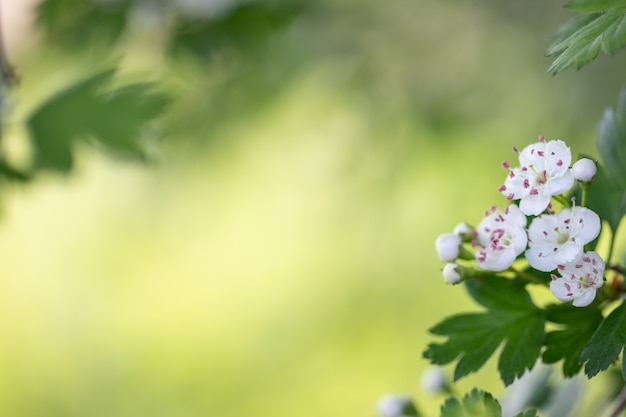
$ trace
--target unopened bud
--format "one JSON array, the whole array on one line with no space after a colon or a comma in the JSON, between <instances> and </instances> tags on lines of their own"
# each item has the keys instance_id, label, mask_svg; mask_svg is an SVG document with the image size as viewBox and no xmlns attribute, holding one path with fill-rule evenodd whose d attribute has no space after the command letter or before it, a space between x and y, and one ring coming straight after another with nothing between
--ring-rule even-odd
<instances>
[{"instance_id":1,"label":"unopened bud","mask_svg":"<svg viewBox=\"0 0 626 417\"><path fill-rule=\"evenodd\" d=\"M442 273L445 281L449 284L453 285L461 281L462 278L460 273L456 269L460 266L455 263L449 263L444 266Z\"/></svg>"},{"instance_id":2,"label":"unopened bud","mask_svg":"<svg viewBox=\"0 0 626 417\"><path fill-rule=\"evenodd\" d=\"M437 367L428 367L423 373L421 379L421 386L424 392L430 394L434 394L445 391L449 390L446 376L444 372L441 368Z\"/></svg>"},{"instance_id":3,"label":"unopened bud","mask_svg":"<svg viewBox=\"0 0 626 417\"><path fill-rule=\"evenodd\" d=\"M459 223L453 230L453 233L459 235L467 235L471 234L472 230L473 230L467 223L463 222Z\"/></svg>"},{"instance_id":4,"label":"unopened bud","mask_svg":"<svg viewBox=\"0 0 626 417\"><path fill-rule=\"evenodd\" d=\"M590 159L586 158L582 158L573 164L572 169L572 173L575 179L583 183L591 182L597 171L596 163Z\"/></svg>"},{"instance_id":5,"label":"unopened bud","mask_svg":"<svg viewBox=\"0 0 626 417\"><path fill-rule=\"evenodd\" d=\"M411 398L405 394L391 394L391 393L383 396L378 402L377 407L378 414L382 417L397 417L420 416Z\"/></svg>"},{"instance_id":6,"label":"unopened bud","mask_svg":"<svg viewBox=\"0 0 626 417\"><path fill-rule=\"evenodd\" d=\"M445 281L449 284L456 284L464 280L469 278L474 277L478 274L477 270L471 267L462 266L455 263L447 263L444 267L442 271L443 276Z\"/></svg>"},{"instance_id":7,"label":"unopened bud","mask_svg":"<svg viewBox=\"0 0 626 417\"><path fill-rule=\"evenodd\" d=\"M437 253L440 259L447 262L454 261L459 255L459 248L461 244L461 238L459 235L452 233L447 233L439 236L436 240L435 245Z\"/></svg>"}]
</instances>

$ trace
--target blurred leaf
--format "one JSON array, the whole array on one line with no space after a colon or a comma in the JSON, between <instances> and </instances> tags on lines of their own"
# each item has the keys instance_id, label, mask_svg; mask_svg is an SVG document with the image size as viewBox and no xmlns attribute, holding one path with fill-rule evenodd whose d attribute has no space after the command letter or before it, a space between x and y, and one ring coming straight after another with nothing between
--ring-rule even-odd
<instances>
[{"instance_id":1,"label":"blurred leaf","mask_svg":"<svg viewBox=\"0 0 626 417\"><path fill-rule=\"evenodd\" d=\"M447 399L441 408L440 417L501 417L501 407L497 400L489 393L474 388L472 391L464 396L461 401L453 397ZM528 410L517 415L514 417L537 417L535 410Z\"/></svg>"},{"instance_id":2,"label":"blurred leaf","mask_svg":"<svg viewBox=\"0 0 626 417\"><path fill-rule=\"evenodd\" d=\"M545 56L556 57L548 69L548 72L557 73L572 65L579 69L595 58L601 49L608 54L613 54L626 43L626 6L601 13L594 13L576 17L562 28L558 30L554 37L554 41L547 51Z\"/></svg>"},{"instance_id":3,"label":"blurred leaf","mask_svg":"<svg viewBox=\"0 0 626 417\"><path fill-rule=\"evenodd\" d=\"M595 12L600 12L608 10L613 8L626 7L626 1L622 0L572 0L565 5L565 7L574 10L584 13Z\"/></svg>"},{"instance_id":4,"label":"blurred leaf","mask_svg":"<svg viewBox=\"0 0 626 417\"><path fill-rule=\"evenodd\" d=\"M228 48L244 53L250 53L259 50L269 40L272 35L288 26L301 11L301 7L294 5L272 4L265 2L257 2L240 4L224 14L210 19L198 19L190 21L180 19L174 33L173 45L175 49L187 49L202 57L209 57L211 53L221 49Z\"/></svg>"},{"instance_id":5,"label":"blurred leaf","mask_svg":"<svg viewBox=\"0 0 626 417\"><path fill-rule=\"evenodd\" d=\"M70 170L73 164L73 143L78 140L95 140L110 150L118 151L128 156L143 157L142 134L148 122L161 114L168 100L162 94L151 92L152 84L135 84L108 91L106 87L113 77L113 71L106 71L69 87L51 98L32 114L28 122L35 150L35 168L48 168L66 172Z\"/></svg>"},{"instance_id":6,"label":"blurred leaf","mask_svg":"<svg viewBox=\"0 0 626 417\"><path fill-rule=\"evenodd\" d=\"M603 164L606 168L609 175L609 181L619 184L622 188L626 188L626 89L622 89L616 111L610 108L605 111L599 124L597 136L597 146Z\"/></svg>"},{"instance_id":7,"label":"blurred leaf","mask_svg":"<svg viewBox=\"0 0 626 417\"><path fill-rule=\"evenodd\" d=\"M46 34L46 39L74 46L95 40L111 43L117 40L127 25L128 13L133 1L127 0L108 1L74 0L45 0L38 5L36 10L37 22L44 30Z\"/></svg>"},{"instance_id":8,"label":"blurred leaf","mask_svg":"<svg viewBox=\"0 0 626 417\"><path fill-rule=\"evenodd\" d=\"M503 382L507 385L511 384L516 377L520 377L526 370L532 368L540 352L544 334L544 319L540 311L533 303L523 286L511 280L496 276L482 276L465 282L471 296L479 303L488 309L487 312L458 315L447 318L429 330L431 333L448 337L447 341L441 344L431 343L423 355L434 364L444 365L460 358L455 368L454 379L458 379L481 368L501 343L505 343L497 365Z\"/></svg>"},{"instance_id":9,"label":"blurred leaf","mask_svg":"<svg viewBox=\"0 0 626 417\"><path fill-rule=\"evenodd\" d=\"M563 326L562 329L551 331L547 333L544 343L546 347L542 357L543 362L549 364L563 360L563 375L566 377L571 377L577 374L581 368L580 357L583 350L602 320L601 312L596 307L576 308L568 304L549 305L546 309L546 319Z\"/></svg>"},{"instance_id":10,"label":"blurred leaf","mask_svg":"<svg viewBox=\"0 0 626 417\"><path fill-rule=\"evenodd\" d=\"M601 371L605 370L615 361L626 344L626 303L622 302L620 306L611 312L601 323L584 349L581 355L580 362L585 364L585 373L590 378L594 376Z\"/></svg>"}]
</instances>

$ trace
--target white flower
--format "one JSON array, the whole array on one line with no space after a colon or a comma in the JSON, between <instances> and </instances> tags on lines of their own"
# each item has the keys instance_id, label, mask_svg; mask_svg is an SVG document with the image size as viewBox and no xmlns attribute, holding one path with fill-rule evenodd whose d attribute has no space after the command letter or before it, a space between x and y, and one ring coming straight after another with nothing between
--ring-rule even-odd
<instances>
[{"instance_id":1,"label":"white flower","mask_svg":"<svg viewBox=\"0 0 626 417\"><path fill-rule=\"evenodd\" d=\"M591 181L597 172L597 168L595 162L590 159L586 158L580 158L572 167L572 171L574 178L578 181L585 183Z\"/></svg>"},{"instance_id":2,"label":"white flower","mask_svg":"<svg viewBox=\"0 0 626 417\"><path fill-rule=\"evenodd\" d=\"M584 245L596 238L600 232L601 222L599 216L591 210L583 207L565 208L554 215L542 215L534 219L528 229L529 248L526 252L526 257L530 265L534 268L541 271L552 271L558 266L578 261L582 257Z\"/></svg>"},{"instance_id":3,"label":"white flower","mask_svg":"<svg viewBox=\"0 0 626 417\"><path fill-rule=\"evenodd\" d=\"M573 185L574 179L569 166L571 162L571 153L569 148L562 140L553 140L546 142L540 136L540 142L529 145L519 154L520 167L510 169L508 163L504 162L503 166L509 169L509 174L504 184L498 190L506 196L508 200L520 200L519 206L522 212L527 215L538 215L548 207L551 197L565 192Z\"/></svg>"},{"instance_id":4,"label":"white flower","mask_svg":"<svg viewBox=\"0 0 626 417\"><path fill-rule=\"evenodd\" d=\"M436 240L435 244L436 250L440 259L447 262L454 261L459 255L459 251L461 243L461 238L459 235L452 233L447 233L439 236Z\"/></svg>"},{"instance_id":5,"label":"white flower","mask_svg":"<svg viewBox=\"0 0 626 417\"><path fill-rule=\"evenodd\" d=\"M552 280L550 284L550 289L557 299L564 301L574 300L573 305L577 307L584 307L590 304L594 300L596 293L596 289L603 285L603 279L605 264L601 257L595 252L586 252L579 261L559 266L558 271L561 277L552 274Z\"/></svg>"},{"instance_id":6,"label":"white flower","mask_svg":"<svg viewBox=\"0 0 626 417\"><path fill-rule=\"evenodd\" d=\"M389 393L391 394L386 394L378 401L377 410L381 417L400 417L412 415L417 415L414 404L409 396L405 394L397 394Z\"/></svg>"},{"instance_id":7,"label":"white flower","mask_svg":"<svg viewBox=\"0 0 626 417\"><path fill-rule=\"evenodd\" d=\"M486 212L486 217L481 221L476 230L477 234L477 243L479 247L478 251L474 254L479 267L485 270L496 271L501 271L509 268L518 255L523 252L527 244L527 236L525 228L526 224L526 218L516 205L510 205L503 211L492 207L491 213Z\"/></svg>"},{"instance_id":8,"label":"white flower","mask_svg":"<svg viewBox=\"0 0 626 417\"><path fill-rule=\"evenodd\" d=\"M456 270L459 266L455 263L447 263L444 267L442 272L445 282L453 285L461 281L461 274Z\"/></svg>"}]
</instances>

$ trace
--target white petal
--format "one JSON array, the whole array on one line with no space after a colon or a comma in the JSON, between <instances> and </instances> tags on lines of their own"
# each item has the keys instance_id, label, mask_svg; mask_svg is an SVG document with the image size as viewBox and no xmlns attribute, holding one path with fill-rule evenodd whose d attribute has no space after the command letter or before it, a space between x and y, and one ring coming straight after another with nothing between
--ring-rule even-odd
<instances>
[{"instance_id":1,"label":"white petal","mask_svg":"<svg viewBox=\"0 0 626 417\"><path fill-rule=\"evenodd\" d=\"M551 255L548 250L548 256L542 253L541 248L536 245L531 247L526 251L525 255L530 265L534 268L540 271L548 272L553 270L557 268L558 263L553 259ZM538 255L542 254L542 256Z\"/></svg>"},{"instance_id":2,"label":"white petal","mask_svg":"<svg viewBox=\"0 0 626 417\"><path fill-rule=\"evenodd\" d=\"M492 271L501 271L505 270L511 266L516 258L516 254L512 248L509 248L504 250L496 252L494 251L487 251L486 261L482 262L478 262L481 269Z\"/></svg>"},{"instance_id":3,"label":"white petal","mask_svg":"<svg viewBox=\"0 0 626 417\"><path fill-rule=\"evenodd\" d=\"M523 213L527 215L537 215L543 212L547 207L550 202L550 196L539 195L529 195L520 200L520 208Z\"/></svg>"},{"instance_id":4,"label":"white petal","mask_svg":"<svg viewBox=\"0 0 626 417\"><path fill-rule=\"evenodd\" d=\"M582 226L577 235L582 239L584 244L588 243L597 237L599 234L601 226L601 222L599 216L591 210L584 207L573 207L573 219L576 223L582 220Z\"/></svg>"},{"instance_id":5,"label":"white petal","mask_svg":"<svg viewBox=\"0 0 626 417\"><path fill-rule=\"evenodd\" d=\"M552 195L556 195L561 194L569 190L573 186L574 182L574 178L571 170L567 169L563 175L549 179L545 186L543 190L544 194Z\"/></svg>"},{"instance_id":6,"label":"white petal","mask_svg":"<svg viewBox=\"0 0 626 417\"><path fill-rule=\"evenodd\" d=\"M509 221L513 224L520 227L525 228L526 226L527 219L523 212L519 208L516 204L512 204L507 207L507 221Z\"/></svg>"},{"instance_id":7,"label":"white petal","mask_svg":"<svg viewBox=\"0 0 626 417\"><path fill-rule=\"evenodd\" d=\"M555 162L561 159L562 163L562 166L569 167L571 160L571 151L564 141L560 140L551 140L546 143L545 150L546 156ZM553 151L555 155L552 155Z\"/></svg>"},{"instance_id":8,"label":"white petal","mask_svg":"<svg viewBox=\"0 0 626 417\"><path fill-rule=\"evenodd\" d=\"M564 278L560 278L550 282L550 289L554 296L561 301L567 301L571 300L575 296L573 292L565 286L567 283Z\"/></svg>"},{"instance_id":9,"label":"white petal","mask_svg":"<svg viewBox=\"0 0 626 417\"><path fill-rule=\"evenodd\" d=\"M567 242L559 247L557 252L554 252L553 257L557 264L564 265L568 263L576 262L582 257L583 253L583 246L572 242Z\"/></svg>"},{"instance_id":10,"label":"white petal","mask_svg":"<svg viewBox=\"0 0 626 417\"><path fill-rule=\"evenodd\" d=\"M574 299L573 304L574 306L579 307L584 307L589 305L594 300L596 295L596 291L595 288L591 288L584 290L581 295Z\"/></svg>"}]
</instances>

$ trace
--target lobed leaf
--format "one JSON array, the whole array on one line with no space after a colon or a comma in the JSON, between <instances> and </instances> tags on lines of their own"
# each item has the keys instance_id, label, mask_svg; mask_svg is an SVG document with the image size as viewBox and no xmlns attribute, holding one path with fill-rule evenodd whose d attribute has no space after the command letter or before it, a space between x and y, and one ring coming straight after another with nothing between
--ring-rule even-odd
<instances>
[{"instance_id":1,"label":"lobed leaf","mask_svg":"<svg viewBox=\"0 0 626 417\"><path fill-rule=\"evenodd\" d=\"M34 148L35 170L43 168L66 172L72 168L74 159L73 151L74 143L80 140L90 140L102 145L107 149L132 157L144 157L142 134L150 121L158 116L163 111L168 100L163 94L151 92L151 84L135 84L112 90L106 88L113 78L113 71L105 71L73 85L50 98L29 117L28 124Z\"/></svg>"},{"instance_id":2,"label":"lobed leaf","mask_svg":"<svg viewBox=\"0 0 626 417\"><path fill-rule=\"evenodd\" d=\"M572 0L565 5L565 7L582 13L596 12L600 12L615 8L623 7L626 6L626 0Z\"/></svg>"},{"instance_id":3,"label":"lobed leaf","mask_svg":"<svg viewBox=\"0 0 626 417\"><path fill-rule=\"evenodd\" d=\"M546 348L542 356L542 362L549 364L563 360L562 370L565 377L571 377L577 374L581 367L580 358L583 350L602 320L601 312L596 307L574 308L569 304L559 304L546 307L546 317L549 321L559 324L562 328L547 333L544 342Z\"/></svg>"},{"instance_id":4,"label":"lobed leaf","mask_svg":"<svg viewBox=\"0 0 626 417\"><path fill-rule=\"evenodd\" d=\"M626 303L622 302L620 306L611 312L601 323L584 349L581 354L580 363L585 363L585 373L590 378L605 370L616 360L626 344Z\"/></svg>"},{"instance_id":5,"label":"lobed leaf","mask_svg":"<svg viewBox=\"0 0 626 417\"><path fill-rule=\"evenodd\" d=\"M495 400L491 394L478 390L474 388L472 391L464 396L461 401L453 397L447 399L441 408L440 417L501 417L501 407L497 400Z\"/></svg>"},{"instance_id":6,"label":"lobed leaf","mask_svg":"<svg viewBox=\"0 0 626 417\"><path fill-rule=\"evenodd\" d=\"M554 41L545 55L556 57L547 71L555 74L572 65L579 69L594 59L601 49L608 54L615 54L626 42L626 22L625 18L626 7L612 8L600 13L591 13L576 17L557 32L554 37Z\"/></svg>"},{"instance_id":7,"label":"lobed leaf","mask_svg":"<svg viewBox=\"0 0 626 417\"><path fill-rule=\"evenodd\" d=\"M521 376L527 369L531 369L540 353L544 335L544 318L540 311L532 302L524 286L515 281L501 277L488 275L472 279L465 283L469 293L477 302L487 308L486 312L457 315L446 319L429 330L431 333L448 337L444 343L430 343L423 355L434 364L445 365L458 359L454 374L455 380L480 369L500 345L504 344L498 363L498 369L504 384L509 385L517 377Z\"/></svg>"}]
</instances>

